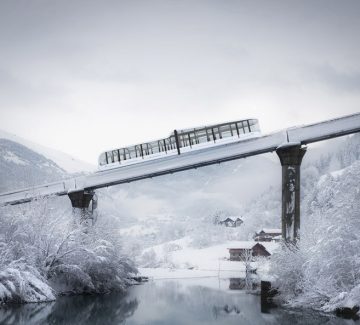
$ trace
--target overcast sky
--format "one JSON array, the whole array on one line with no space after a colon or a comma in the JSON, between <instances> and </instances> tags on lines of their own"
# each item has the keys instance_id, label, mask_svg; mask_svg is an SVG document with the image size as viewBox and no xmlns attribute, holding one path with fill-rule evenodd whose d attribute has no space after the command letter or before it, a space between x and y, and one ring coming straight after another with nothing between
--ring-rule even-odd
<instances>
[{"instance_id":1,"label":"overcast sky","mask_svg":"<svg viewBox=\"0 0 360 325\"><path fill-rule=\"evenodd\" d=\"M102 150L165 137L174 129L253 117L259 118L262 130L266 132L290 126L313 122L360 111L360 1L290 1L240 1L215 0L161 1L24 0L0 0L0 128L25 138L68 153L96 164L98 155Z\"/></svg>"}]
</instances>

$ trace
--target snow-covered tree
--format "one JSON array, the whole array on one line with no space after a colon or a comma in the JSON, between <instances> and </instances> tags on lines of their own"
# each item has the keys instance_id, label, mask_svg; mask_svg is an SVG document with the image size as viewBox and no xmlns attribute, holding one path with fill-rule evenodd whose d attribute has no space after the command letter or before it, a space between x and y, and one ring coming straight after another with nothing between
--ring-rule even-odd
<instances>
[{"instance_id":1,"label":"snow-covered tree","mask_svg":"<svg viewBox=\"0 0 360 325\"><path fill-rule=\"evenodd\" d=\"M95 227L90 227L80 221L80 216L72 213L71 209L64 209L63 206L68 206L68 202L58 198L34 201L28 204L12 207L5 207L0 209L0 301L4 302L9 301L25 302L53 300L57 294L70 293L102 293L114 290L124 290L128 284L130 274L136 271L131 261L123 255L116 224L116 219L109 215L99 217Z\"/></svg>"},{"instance_id":2,"label":"snow-covered tree","mask_svg":"<svg viewBox=\"0 0 360 325\"><path fill-rule=\"evenodd\" d=\"M304 214L299 247L295 248L287 247L272 256L273 273L278 277L277 284L282 294L282 298L293 305L306 303L308 305L328 311L340 306L348 306L360 305L360 211L360 161L358 161L335 177L329 175L321 179L311 194L305 200L306 210Z\"/></svg>"}]
</instances>

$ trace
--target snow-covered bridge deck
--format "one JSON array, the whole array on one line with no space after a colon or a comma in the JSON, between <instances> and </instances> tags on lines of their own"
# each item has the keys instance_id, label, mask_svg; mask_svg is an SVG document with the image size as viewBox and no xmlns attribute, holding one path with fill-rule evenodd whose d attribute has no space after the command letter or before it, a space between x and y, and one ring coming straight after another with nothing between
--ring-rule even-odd
<instances>
[{"instance_id":1,"label":"snow-covered bridge deck","mask_svg":"<svg viewBox=\"0 0 360 325\"><path fill-rule=\"evenodd\" d=\"M145 161L137 164L121 166L111 169L96 172L90 175L38 186L11 192L0 194L0 205L12 204L17 204L30 201L36 197L54 195L66 195L70 192L85 190L93 190L101 188L148 178L154 177L223 162L275 151L279 146L303 145L358 132L360 132L360 112L352 115L342 117L308 125L289 128L280 131L255 138L204 148L200 150L185 152L180 155L165 156L157 159Z\"/></svg>"}]
</instances>

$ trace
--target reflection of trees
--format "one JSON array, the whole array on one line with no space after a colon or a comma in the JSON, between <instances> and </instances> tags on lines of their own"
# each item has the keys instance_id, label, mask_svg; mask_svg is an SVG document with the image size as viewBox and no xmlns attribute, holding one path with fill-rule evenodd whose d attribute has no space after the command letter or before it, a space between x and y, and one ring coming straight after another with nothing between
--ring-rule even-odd
<instances>
[{"instance_id":1,"label":"reflection of trees","mask_svg":"<svg viewBox=\"0 0 360 325\"><path fill-rule=\"evenodd\" d=\"M171 310L171 313L178 313L188 318L190 324L193 318L205 320L209 322L220 317L225 317L229 315L235 315L242 318L243 316L242 310L249 310L255 306L252 302L250 307L249 302L245 296L232 295L225 291L199 285L190 285L192 286L181 285L182 281L165 281L161 283L148 283L147 288L148 292L146 293L147 301L156 301L161 305L168 305L167 311Z\"/></svg>"},{"instance_id":2,"label":"reflection of trees","mask_svg":"<svg viewBox=\"0 0 360 325\"><path fill-rule=\"evenodd\" d=\"M132 300L128 300L126 296L114 293L115 294L92 296L94 295L83 296L59 297L56 302L45 304L31 304L21 305L6 309L0 309L0 323L3 324L92 324L106 324L110 321L117 324L123 324L127 318L133 315L138 306L138 302L136 299Z\"/></svg>"},{"instance_id":3,"label":"reflection of trees","mask_svg":"<svg viewBox=\"0 0 360 325\"><path fill-rule=\"evenodd\" d=\"M40 323L51 313L54 302L48 303L39 303L23 304L5 305L1 306L0 311L0 324L35 324Z\"/></svg>"},{"instance_id":4,"label":"reflection of trees","mask_svg":"<svg viewBox=\"0 0 360 325\"><path fill-rule=\"evenodd\" d=\"M330 314L320 314L319 312L308 310L290 310L279 308L277 308L271 311L270 318L265 318L268 320L268 324L296 325L308 324L321 325L346 325L350 323L346 320Z\"/></svg>"},{"instance_id":5,"label":"reflection of trees","mask_svg":"<svg viewBox=\"0 0 360 325\"><path fill-rule=\"evenodd\" d=\"M258 296L246 294L244 291L234 292L225 291L197 285L184 285L187 281L165 281L156 283L150 282L141 286L134 287L130 290L128 295L113 294L98 296L83 296L59 297L55 303L29 304L14 306L1 306L0 311L0 324L24 324L28 325L63 324L95 325L106 324L124 324L128 318L137 313L132 320L136 320L140 314L140 321L149 320L148 324L180 324L176 320L182 320L181 324L193 324L195 319L200 324L282 324L286 325L307 324L325 324L329 325L346 324L346 321L330 316L325 316L315 312L296 311L279 308L269 310L269 314L261 314L260 309L260 300ZM142 303L138 303L138 298Z\"/></svg>"},{"instance_id":6,"label":"reflection of trees","mask_svg":"<svg viewBox=\"0 0 360 325\"><path fill-rule=\"evenodd\" d=\"M238 306L234 305L229 306L229 305L225 304L227 305L221 307L217 306L214 306L213 309L213 314L215 319L216 319L220 316L218 315L235 314L239 314L240 312L240 310Z\"/></svg>"},{"instance_id":7,"label":"reflection of trees","mask_svg":"<svg viewBox=\"0 0 360 325\"><path fill-rule=\"evenodd\" d=\"M230 278L229 281L229 289L232 290L244 290L248 292L254 291L254 290L258 289L259 285L259 281L260 281L257 275L247 272L249 273L246 273L244 278Z\"/></svg>"}]
</instances>

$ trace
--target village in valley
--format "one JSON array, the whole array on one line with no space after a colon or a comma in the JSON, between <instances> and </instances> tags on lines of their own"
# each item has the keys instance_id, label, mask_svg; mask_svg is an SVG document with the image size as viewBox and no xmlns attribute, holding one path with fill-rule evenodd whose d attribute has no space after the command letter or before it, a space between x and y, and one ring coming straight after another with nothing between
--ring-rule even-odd
<instances>
[{"instance_id":1,"label":"village in valley","mask_svg":"<svg viewBox=\"0 0 360 325\"><path fill-rule=\"evenodd\" d=\"M247 272L261 276L267 276L271 255L276 251L280 244L281 238L281 229L263 228L253 233L248 240L239 239L239 231L242 231L245 224L243 219L238 216L224 216L221 218L215 218L214 225L208 232L208 236L214 237L213 234L217 234L222 239L212 244L200 245L202 238L194 240L197 236L194 234L144 249L139 262L141 264L140 273L153 279L165 279L179 276L184 278L207 276L216 276L223 279L231 279L231 281L224 285L233 290L240 287L236 283ZM133 228L133 235L137 235L141 232L151 231L151 226L144 229L138 228ZM229 232L232 234L226 241L221 236Z\"/></svg>"},{"instance_id":2,"label":"village in valley","mask_svg":"<svg viewBox=\"0 0 360 325\"><path fill-rule=\"evenodd\" d=\"M246 262L249 258L250 255L254 261L257 257L269 257L274 246L275 245L271 245L272 249L266 249L267 243L277 243L281 241L281 229L276 229L264 228L257 232L253 236L254 241L242 242L236 246L237 245L228 248L229 255L228 260L231 261L239 261ZM243 224L243 220L239 217L229 216L223 220L219 221L219 225L223 225L227 227L239 227Z\"/></svg>"}]
</instances>

